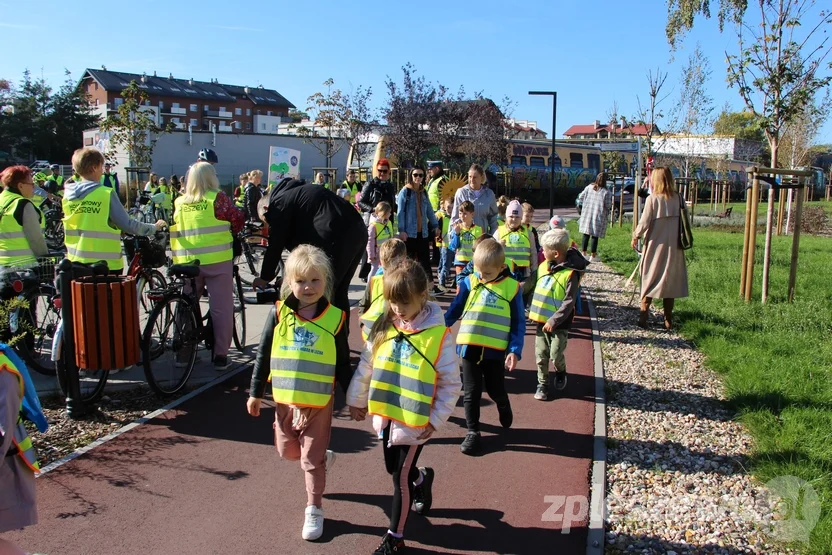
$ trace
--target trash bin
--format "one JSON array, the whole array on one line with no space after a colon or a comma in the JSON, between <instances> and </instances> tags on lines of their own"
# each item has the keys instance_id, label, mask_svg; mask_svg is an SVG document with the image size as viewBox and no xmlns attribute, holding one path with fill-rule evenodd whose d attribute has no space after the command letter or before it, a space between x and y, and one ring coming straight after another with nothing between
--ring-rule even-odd
<instances>
[{"instance_id":1,"label":"trash bin","mask_svg":"<svg viewBox=\"0 0 832 555\"><path fill-rule=\"evenodd\" d=\"M133 366L140 359L139 340L139 325L137 295L135 278L116 276L92 276L79 278L72 281L73 318L75 341L75 354L76 364L79 370L109 370Z\"/></svg>"}]
</instances>

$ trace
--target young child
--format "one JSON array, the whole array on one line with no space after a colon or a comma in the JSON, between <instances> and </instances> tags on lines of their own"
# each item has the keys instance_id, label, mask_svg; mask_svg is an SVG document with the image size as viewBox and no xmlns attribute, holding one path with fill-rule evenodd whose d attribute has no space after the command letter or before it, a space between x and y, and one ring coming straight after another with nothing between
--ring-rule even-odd
<instances>
[{"instance_id":1,"label":"young child","mask_svg":"<svg viewBox=\"0 0 832 555\"><path fill-rule=\"evenodd\" d=\"M498 216L498 226L504 225L506 220L506 213L509 202L509 198L502 194L497 200Z\"/></svg>"},{"instance_id":2,"label":"young child","mask_svg":"<svg viewBox=\"0 0 832 555\"><path fill-rule=\"evenodd\" d=\"M520 206L522 207L522 224L529 235L533 255L538 258L538 262L542 262L542 253L540 249L539 236L537 228L533 225L533 221L535 209L530 203L524 203Z\"/></svg>"},{"instance_id":3,"label":"young child","mask_svg":"<svg viewBox=\"0 0 832 555\"><path fill-rule=\"evenodd\" d=\"M439 284L444 287L447 286L450 274L454 256L454 251L449 248L450 240L449 234L453 203L453 198L445 198L442 202L442 209L436 212L437 219L441 228L441 235L437 239L436 244L440 249L440 255L438 272Z\"/></svg>"},{"instance_id":4,"label":"young child","mask_svg":"<svg viewBox=\"0 0 832 555\"><path fill-rule=\"evenodd\" d=\"M379 254L379 250L383 243L387 241L393 237L393 225L390 219L392 208L388 202L382 201L375 206L374 212L375 220L371 221L368 227L368 237L367 250L368 260L371 265L369 276L373 276L377 273L380 263Z\"/></svg>"},{"instance_id":5,"label":"young child","mask_svg":"<svg viewBox=\"0 0 832 555\"><path fill-rule=\"evenodd\" d=\"M547 401L549 385L549 361L553 362L555 369L554 387L559 391L566 387L566 363L564 355L568 334L574 315L581 277L589 263L576 248L570 248L570 234L564 229L551 229L540 238L546 260L538 269L530 312L529 319L537 323L535 346L536 361L538 369L538 384L534 399Z\"/></svg>"},{"instance_id":6,"label":"young child","mask_svg":"<svg viewBox=\"0 0 832 555\"><path fill-rule=\"evenodd\" d=\"M483 229L479 226L473 223L475 208L472 202L465 200L460 206L459 210L460 222L455 223L450 229L449 249L455 251L454 265L457 274L471 261L473 254L473 243L476 238L483 234Z\"/></svg>"},{"instance_id":7,"label":"young child","mask_svg":"<svg viewBox=\"0 0 832 555\"><path fill-rule=\"evenodd\" d=\"M366 342L370 330L375 321L383 314L385 306L383 296L383 274L391 269L407 256L406 245L403 241L397 238L392 238L384 243L379 250L380 268L376 274L371 273L362 303L362 315L359 321L363 337Z\"/></svg>"},{"instance_id":8,"label":"young child","mask_svg":"<svg viewBox=\"0 0 832 555\"><path fill-rule=\"evenodd\" d=\"M474 273L474 263L472 258L466 265L463 269L458 271L456 278L457 287L461 281L462 281L468 276ZM484 234L477 237L474 241L473 245L473 249L474 255L476 252L476 247L484 241L488 239L493 239L493 236L489 234Z\"/></svg>"},{"instance_id":9,"label":"young child","mask_svg":"<svg viewBox=\"0 0 832 555\"><path fill-rule=\"evenodd\" d=\"M505 266L505 257L502 245L493 239L480 242L474 254L475 272L460 283L458 293L445 315L445 325L450 327L461 318L461 324L457 335L458 353L461 359L464 389L464 406L468 432L460 447L461 452L468 455L475 455L480 449L480 403L483 387L496 405L501 425L507 429L512 425L513 414L504 384L504 370L513 371L520 359L524 343L525 327L524 308L519 283L511 277Z\"/></svg>"},{"instance_id":10,"label":"young child","mask_svg":"<svg viewBox=\"0 0 832 555\"><path fill-rule=\"evenodd\" d=\"M537 255L533 251L529 234L523 226L522 221L522 208L519 201L514 200L509 203L506 213L506 223L498 228L496 239L504 246L506 262L517 281L522 283L526 281L530 274L536 270L538 265Z\"/></svg>"},{"instance_id":11,"label":"young child","mask_svg":"<svg viewBox=\"0 0 832 555\"><path fill-rule=\"evenodd\" d=\"M322 250L311 245L301 245L292 251L286 262L281 301L277 302L267 317L255 363L247 406L250 415L258 417L267 379L270 374L274 401L277 405L275 415L275 441L280 458L300 462L305 474L307 501L302 538L310 541L322 536L324 516L322 498L326 483L326 473L335 461L335 454L327 449L330 438L335 380L346 392L351 378L351 368L348 354L345 313L328 302L332 292L332 271L328 257Z\"/></svg>"},{"instance_id":12,"label":"young child","mask_svg":"<svg viewBox=\"0 0 832 555\"><path fill-rule=\"evenodd\" d=\"M423 268L416 262L406 258L384 275L384 296L387 306L383 316L374 324L347 394L347 401L352 419L361 420L370 412L376 433L381 432L386 470L392 475L393 499L389 527L374 555L391 555L406 549L403 537L411 504L417 514L426 515L432 505L433 468L417 466L424 443L445 424L454 409L460 393L460 382L453 338L445 326L441 309L436 303L428 301L430 282Z\"/></svg>"}]
</instances>

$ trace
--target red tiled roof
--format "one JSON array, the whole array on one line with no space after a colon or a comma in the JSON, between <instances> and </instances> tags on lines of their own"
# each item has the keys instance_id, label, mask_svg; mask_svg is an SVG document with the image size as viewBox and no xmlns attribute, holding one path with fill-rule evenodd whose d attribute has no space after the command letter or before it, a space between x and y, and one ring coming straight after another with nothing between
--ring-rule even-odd
<instances>
[{"instance_id":1,"label":"red tiled roof","mask_svg":"<svg viewBox=\"0 0 832 555\"><path fill-rule=\"evenodd\" d=\"M574 125L564 132L565 136L592 134L593 135L603 131L611 132L611 129L609 125L600 125L597 129L593 123L588 125ZM624 133L636 135L647 135L650 126L645 124L638 124L622 128L617 125L615 129L615 133L620 134Z\"/></svg>"}]
</instances>

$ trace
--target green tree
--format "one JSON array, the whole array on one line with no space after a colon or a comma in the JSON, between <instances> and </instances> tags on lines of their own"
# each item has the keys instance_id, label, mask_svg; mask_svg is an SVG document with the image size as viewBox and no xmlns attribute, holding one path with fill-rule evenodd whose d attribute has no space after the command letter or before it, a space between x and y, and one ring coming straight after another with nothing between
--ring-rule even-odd
<instances>
[{"instance_id":1,"label":"green tree","mask_svg":"<svg viewBox=\"0 0 832 555\"><path fill-rule=\"evenodd\" d=\"M31 160L38 158L52 159L52 145L55 138L53 124L51 117L52 109L51 88L42 77L38 79L33 79L28 69L24 71L23 78L13 97L14 113L9 117L8 130L16 154Z\"/></svg>"},{"instance_id":2,"label":"green tree","mask_svg":"<svg viewBox=\"0 0 832 555\"><path fill-rule=\"evenodd\" d=\"M693 27L696 16L711 17L712 0L668 0L668 14L666 28L667 41L674 50L687 32ZM736 23L740 22L747 8L748 0L719 0L717 15L720 32L724 29L725 23L732 21ZM714 0L713 5L718 3Z\"/></svg>"},{"instance_id":3,"label":"green tree","mask_svg":"<svg viewBox=\"0 0 832 555\"><path fill-rule=\"evenodd\" d=\"M294 109L290 109L288 112L288 116L292 121L294 123L298 123L304 120L309 119L309 115L305 112Z\"/></svg>"},{"instance_id":4,"label":"green tree","mask_svg":"<svg viewBox=\"0 0 832 555\"><path fill-rule=\"evenodd\" d=\"M93 112L88 96L82 87L73 80L69 71L65 71L66 80L56 94L52 96L52 112L51 117L54 136L52 147L52 158L59 160L69 160L75 150L83 146L83 131L99 126L99 116Z\"/></svg>"}]
</instances>

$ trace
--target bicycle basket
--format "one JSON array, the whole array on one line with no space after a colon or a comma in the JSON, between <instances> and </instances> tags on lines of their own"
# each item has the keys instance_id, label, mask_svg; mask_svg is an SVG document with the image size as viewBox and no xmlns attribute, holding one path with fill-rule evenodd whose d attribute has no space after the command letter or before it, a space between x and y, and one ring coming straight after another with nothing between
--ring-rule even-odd
<instances>
[{"instance_id":1,"label":"bicycle basket","mask_svg":"<svg viewBox=\"0 0 832 555\"><path fill-rule=\"evenodd\" d=\"M141 205L146 205L150 203L152 194L148 191L141 191L138 198L138 203Z\"/></svg>"},{"instance_id":2,"label":"bicycle basket","mask_svg":"<svg viewBox=\"0 0 832 555\"><path fill-rule=\"evenodd\" d=\"M148 240L146 243L140 244L141 266L148 268L159 268L165 266L167 263L167 257L165 247L163 244Z\"/></svg>"}]
</instances>

